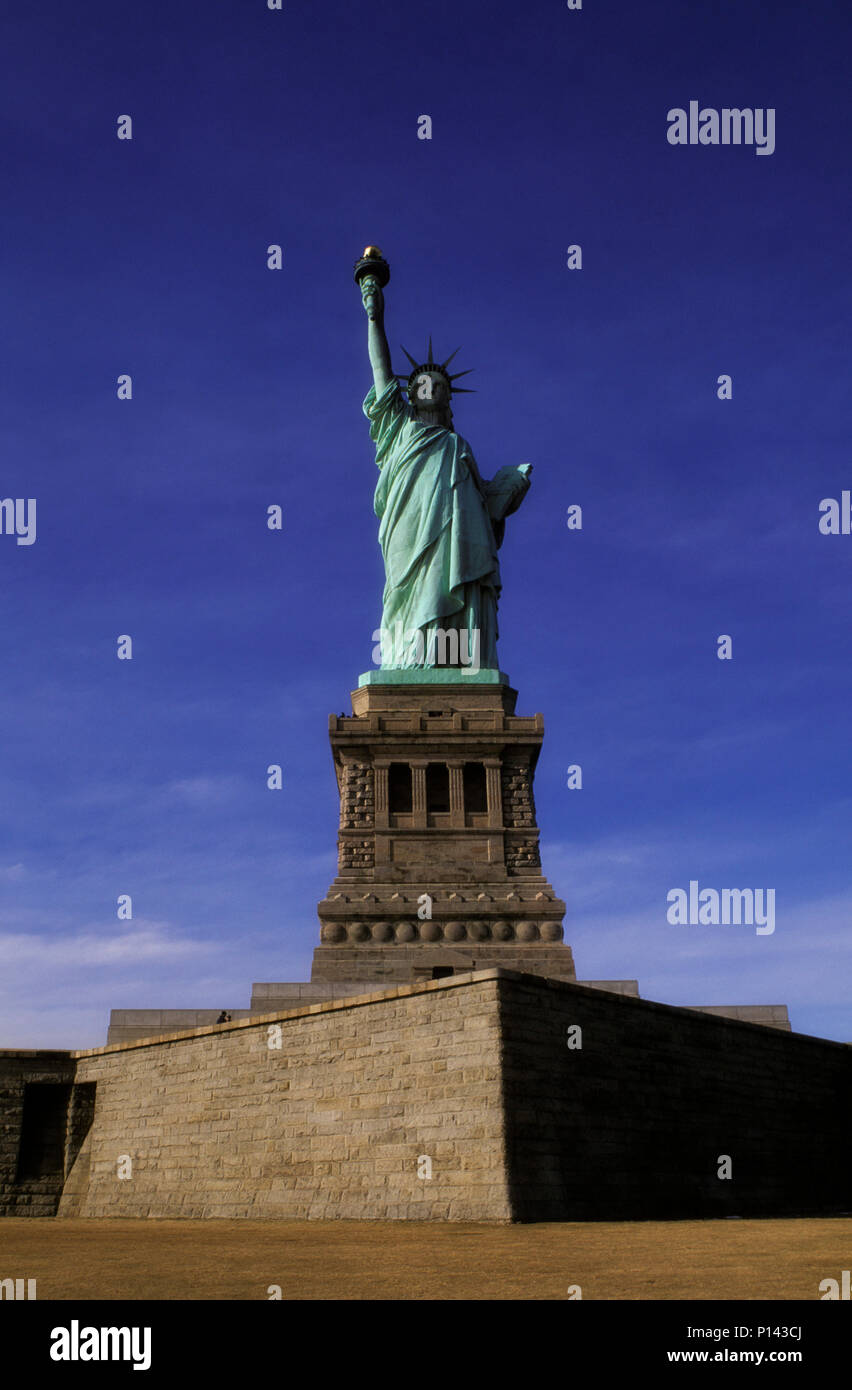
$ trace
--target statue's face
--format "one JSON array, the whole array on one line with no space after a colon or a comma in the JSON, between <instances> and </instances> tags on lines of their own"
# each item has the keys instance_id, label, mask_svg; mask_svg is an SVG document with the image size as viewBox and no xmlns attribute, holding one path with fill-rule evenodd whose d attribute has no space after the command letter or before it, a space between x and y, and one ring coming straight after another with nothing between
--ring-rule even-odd
<instances>
[{"instance_id":1,"label":"statue's face","mask_svg":"<svg viewBox=\"0 0 852 1390\"><path fill-rule=\"evenodd\" d=\"M450 390L446 380L440 373L424 372L418 374L413 385L411 396L411 403L414 408L422 407L433 410L448 408L450 401Z\"/></svg>"}]
</instances>

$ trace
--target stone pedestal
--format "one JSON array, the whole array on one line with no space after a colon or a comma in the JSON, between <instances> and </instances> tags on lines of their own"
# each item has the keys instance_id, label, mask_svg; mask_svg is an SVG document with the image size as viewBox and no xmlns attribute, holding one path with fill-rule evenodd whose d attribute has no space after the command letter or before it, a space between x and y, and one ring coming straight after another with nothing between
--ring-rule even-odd
<instances>
[{"instance_id":1,"label":"stone pedestal","mask_svg":"<svg viewBox=\"0 0 852 1390\"><path fill-rule=\"evenodd\" d=\"M352 694L352 716L330 718L330 738L340 794L339 871L319 909L321 945L314 952L312 980L411 980L498 965L575 980L571 948L562 943L565 906L541 871L533 789L534 772L543 738L542 717L515 715L516 692L504 680L450 680L420 679L418 672L395 672L385 684L377 671Z\"/></svg>"}]
</instances>

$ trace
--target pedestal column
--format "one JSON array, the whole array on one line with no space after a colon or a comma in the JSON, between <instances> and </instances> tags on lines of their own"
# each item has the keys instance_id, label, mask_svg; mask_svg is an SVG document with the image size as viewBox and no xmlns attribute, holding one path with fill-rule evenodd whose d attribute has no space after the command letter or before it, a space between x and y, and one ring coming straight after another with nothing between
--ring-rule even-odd
<instances>
[{"instance_id":1,"label":"pedestal column","mask_svg":"<svg viewBox=\"0 0 852 1390\"><path fill-rule=\"evenodd\" d=\"M412 827L425 829L427 825L426 772L427 760L419 760L411 759L410 763L412 775Z\"/></svg>"},{"instance_id":2,"label":"pedestal column","mask_svg":"<svg viewBox=\"0 0 852 1390\"><path fill-rule=\"evenodd\" d=\"M463 770L464 764L462 760L446 760L449 774L449 793L450 825L454 828L464 828L465 820Z\"/></svg>"},{"instance_id":3,"label":"pedestal column","mask_svg":"<svg viewBox=\"0 0 852 1390\"><path fill-rule=\"evenodd\" d=\"M501 761L495 758L485 760L488 823L489 827L502 828L503 824L503 813L501 787Z\"/></svg>"}]
</instances>

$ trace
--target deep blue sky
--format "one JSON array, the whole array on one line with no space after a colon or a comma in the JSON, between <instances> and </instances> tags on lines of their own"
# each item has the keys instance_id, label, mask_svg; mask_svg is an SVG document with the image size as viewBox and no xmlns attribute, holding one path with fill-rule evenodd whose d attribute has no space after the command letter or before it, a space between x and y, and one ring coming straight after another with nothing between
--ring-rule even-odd
<instances>
[{"instance_id":1,"label":"deep blue sky","mask_svg":"<svg viewBox=\"0 0 852 1390\"><path fill-rule=\"evenodd\" d=\"M2 496L38 499L37 543L25 548L0 535L3 604L0 787L0 1045L89 1046L104 1040L109 1007L246 1007L252 980L307 979L318 931L315 906L334 874L337 802L326 727L369 662L384 580L371 501L376 472L361 403L370 383L364 319L351 265L369 241L392 262L386 314L397 371L432 331L437 350L476 370L455 417L487 477L506 463L533 462L533 487L502 548L501 663L519 690L519 713L543 712L547 736L536 782L545 871L568 904L566 927L581 978L638 977L643 995L673 1003L788 1003L797 1030L852 1040L852 883L849 709L852 537L820 535L818 502L850 487L850 217L848 69L852 14L847 3L587 0L579 13L560 3L291 4L271 13L262 1L45 4L15 12L4 21ZM666 113L695 99L704 106L775 107L777 151L668 145ZM775 888L777 931L668 925L665 894L693 879L703 886ZM284 532L266 530L266 506L284 505ZM282 763L286 790L267 791L265 768ZM118 894L133 894L133 922L115 920ZM266 245L284 246L284 271L266 269ZM133 374L133 402L116 400L116 377ZM566 269L566 246L582 243L583 271ZM134 637L134 661L115 659L120 633ZM733 662L716 659L718 634L733 635ZM566 789L568 764L583 765L584 790ZM116 118L133 116L133 142L116 140ZM733 401L716 400L716 378L733 375ZM564 525L571 503L585 510L581 534ZM432 142L417 140L417 116L433 117Z\"/></svg>"}]
</instances>

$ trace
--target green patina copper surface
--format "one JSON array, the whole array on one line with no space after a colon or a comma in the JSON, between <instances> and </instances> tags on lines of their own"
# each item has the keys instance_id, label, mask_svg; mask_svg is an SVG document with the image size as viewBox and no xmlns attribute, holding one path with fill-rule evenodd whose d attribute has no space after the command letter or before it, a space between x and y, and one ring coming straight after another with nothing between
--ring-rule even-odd
<instances>
[{"instance_id":1,"label":"green patina copper surface","mask_svg":"<svg viewBox=\"0 0 852 1390\"><path fill-rule=\"evenodd\" d=\"M384 305L382 286L389 280L389 268L373 247L355 267L369 321L369 348L374 380L364 403L380 473L374 499L386 577L381 625L375 657L380 668L359 683L377 683L390 672L412 671L431 680L489 683L508 681L499 671L497 653L497 607L501 586L498 550L503 538L506 516L517 509L529 488L530 464L504 468L490 481L482 478L470 445L454 428L449 399L456 389L447 364L434 363L430 338L426 363L415 365L407 383L407 400L392 369L383 321Z\"/></svg>"},{"instance_id":2,"label":"green patina copper surface","mask_svg":"<svg viewBox=\"0 0 852 1390\"><path fill-rule=\"evenodd\" d=\"M359 687L371 685L442 685L450 683L482 685L511 685L507 674L497 669L485 668L475 671L460 669L449 671L443 667L424 667L419 668L401 669L375 669L360 675L358 681Z\"/></svg>"}]
</instances>

